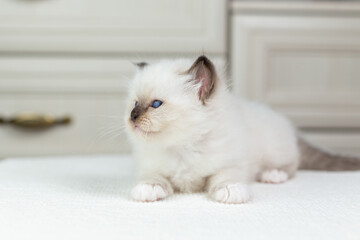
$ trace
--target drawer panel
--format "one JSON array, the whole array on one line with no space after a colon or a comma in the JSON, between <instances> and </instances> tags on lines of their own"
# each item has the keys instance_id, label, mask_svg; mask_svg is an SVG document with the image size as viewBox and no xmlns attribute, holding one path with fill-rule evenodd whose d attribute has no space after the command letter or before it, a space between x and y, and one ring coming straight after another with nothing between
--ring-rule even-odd
<instances>
[{"instance_id":1,"label":"drawer panel","mask_svg":"<svg viewBox=\"0 0 360 240\"><path fill-rule=\"evenodd\" d=\"M0 11L0 51L56 51L79 52L85 51L98 52L132 52L136 53L143 52L197 52L203 50L207 52L220 53L225 53L226 1L210 0L189 0L177 1L155 0L150 1L146 0L129 1L121 0L82 0L60 1L51 0L47 1L13 1L2 1Z\"/></svg>"},{"instance_id":2,"label":"drawer panel","mask_svg":"<svg viewBox=\"0 0 360 240\"><path fill-rule=\"evenodd\" d=\"M0 60L0 115L6 119L24 113L45 114L56 117L70 116L72 120L71 124L57 126L46 129L30 130L6 124L0 124L0 156L22 156L52 154L72 154L125 152L129 150L123 131L117 133L116 128L122 128L123 124L122 118L127 86L135 70L131 60L112 57L77 57L53 55L38 56L28 55L1 55Z\"/></svg>"},{"instance_id":3,"label":"drawer panel","mask_svg":"<svg viewBox=\"0 0 360 240\"><path fill-rule=\"evenodd\" d=\"M122 93L125 91L129 80L135 71L135 67L130 60L118 58L104 57L81 58L77 57L60 57L56 55L39 57L31 56L0 56L0 94L25 93L44 93L48 94L65 92L70 93L87 93L85 94L98 93L117 92Z\"/></svg>"},{"instance_id":4,"label":"drawer panel","mask_svg":"<svg viewBox=\"0 0 360 240\"><path fill-rule=\"evenodd\" d=\"M348 17L278 16L248 15L244 14L233 17L232 56L232 74L234 78L234 91L251 99L265 102L290 117L298 126L307 127L360 127L360 17Z\"/></svg>"},{"instance_id":5,"label":"drawer panel","mask_svg":"<svg viewBox=\"0 0 360 240\"><path fill-rule=\"evenodd\" d=\"M63 95L59 94L55 96L36 96L28 95L24 96L0 97L0 103L1 115L7 117L16 115L20 113L28 112L40 114L45 114L58 117L67 116L71 116L71 123L67 125L62 125L51 127L47 129L27 129L7 124L0 124L0 156L4 157L13 156L21 156L59 154L111 153L124 152L129 150L123 129L124 95L103 95L91 96Z\"/></svg>"}]
</instances>

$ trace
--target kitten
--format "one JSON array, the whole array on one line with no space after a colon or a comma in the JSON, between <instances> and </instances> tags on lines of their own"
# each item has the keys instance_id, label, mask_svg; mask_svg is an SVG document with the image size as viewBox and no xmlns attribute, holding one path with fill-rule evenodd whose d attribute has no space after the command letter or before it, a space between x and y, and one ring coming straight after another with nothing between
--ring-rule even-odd
<instances>
[{"instance_id":1,"label":"kitten","mask_svg":"<svg viewBox=\"0 0 360 240\"><path fill-rule=\"evenodd\" d=\"M206 56L201 56L193 63L187 60L166 60L151 65L144 63L137 64L139 69L129 91L129 103L125 118L128 134L133 146L134 156L138 163L140 180L131 193L134 199L140 201L156 201L167 197L175 191L184 192L194 192L205 191L216 201L226 203L246 203L250 198L248 184L256 180L267 183L282 183L293 177L299 166L304 169L349 170L360 169L360 160L353 158L343 158L323 152L300 140L294 127L285 117L260 104L237 98L228 91L225 82L219 78L213 63Z\"/></svg>"}]
</instances>

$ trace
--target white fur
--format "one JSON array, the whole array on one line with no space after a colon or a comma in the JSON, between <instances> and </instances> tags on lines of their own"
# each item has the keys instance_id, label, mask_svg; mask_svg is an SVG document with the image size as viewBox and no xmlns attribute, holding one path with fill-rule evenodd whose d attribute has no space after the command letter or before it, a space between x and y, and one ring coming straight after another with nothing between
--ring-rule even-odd
<instances>
[{"instance_id":1,"label":"white fur","mask_svg":"<svg viewBox=\"0 0 360 240\"><path fill-rule=\"evenodd\" d=\"M288 180L288 175L286 172L275 169L271 170L267 170L263 172L262 173L260 179L261 182L268 183L282 183Z\"/></svg>"},{"instance_id":2,"label":"white fur","mask_svg":"<svg viewBox=\"0 0 360 240\"><path fill-rule=\"evenodd\" d=\"M237 184L230 184L223 187L217 190L212 195L213 199L219 202L232 204L233 203L243 203L247 202L250 198L250 194L247 185L239 183L235 183Z\"/></svg>"},{"instance_id":3,"label":"white fur","mask_svg":"<svg viewBox=\"0 0 360 240\"><path fill-rule=\"evenodd\" d=\"M164 189L159 185L153 184L143 183L139 183L133 188L131 192L131 196L135 199L139 201L148 202L156 201L164 198L168 196L168 195Z\"/></svg>"},{"instance_id":4,"label":"white fur","mask_svg":"<svg viewBox=\"0 0 360 240\"><path fill-rule=\"evenodd\" d=\"M187 60L165 60L155 64L151 64L143 69L138 71L130 88L128 108L125 117L129 137L132 143L134 155L138 162L139 177L142 183L150 182L171 188L165 195L158 189L141 186L136 186L132 196L135 200L146 201L157 200L172 193L172 190L184 192L193 192L206 190L217 201L229 203L244 203L251 197L245 185L257 179L268 182L261 173L268 170L279 169L291 177L297 168L299 160L296 132L288 120L279 114L260 104L241 99L229 93L222 78L216 85L216 89L204 105L199 99L198 92L200 86L192 81L193 76L185 73L193 63ZM146 117L139 121L139 127L135 128L129 117L136 101L141 101L145 105L156 99L163 100L163 105L155 109L149 108Z\"/></svg>"}]
</instances>

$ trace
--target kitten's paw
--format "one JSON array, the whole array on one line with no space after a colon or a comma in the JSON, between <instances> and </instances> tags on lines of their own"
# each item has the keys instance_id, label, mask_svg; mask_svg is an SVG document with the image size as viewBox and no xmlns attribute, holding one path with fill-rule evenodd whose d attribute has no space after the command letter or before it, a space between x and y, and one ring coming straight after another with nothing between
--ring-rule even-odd
<instances>
[{"instance_id":1,"label":"kitten's paw","mask_svg":"<svg viewBox=\"0 0 360 240\"><path fill-rule=\"evenodd\" d=\"M235 183L237 184L229 184L216 190L212 194L213 199L214 199L219 202L231 204L235 204L246 203L250 198L250 192L248 186L240 183Z\"/></svg>"},{"instance_id":2,"label":"kitten's paw","mask_svg":"<svg viewBox=\"0 0 360 240\"><path fill-rule=\"evenodd\" d=\"M131 194L132 198L137 201L147 202L151 202L155 201L160 200L168 196L169 194L163 187L157 184L139 183L132 189Z\"/></svg>"},{"instance_id":3,"label":"kitten's paw","mask_svg":"<svg viewBox=\"0 0 360 240\"><path fill-rule=\"evenodd\" d=\"M264 183L274 183L274 184L286 182L288 179L288 175L286 172L279 170L275 169L273 170L269 170L262 172L260 177L260 181Z\"/></svg>"}]
</instances>

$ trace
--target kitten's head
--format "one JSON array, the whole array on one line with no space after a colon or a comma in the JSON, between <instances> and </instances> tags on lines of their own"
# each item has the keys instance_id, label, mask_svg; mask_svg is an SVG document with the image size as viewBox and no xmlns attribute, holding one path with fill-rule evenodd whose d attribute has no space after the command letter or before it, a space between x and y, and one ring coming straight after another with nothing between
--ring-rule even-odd
<instances>
[{"instance_id":1,"label":"kitten's head","mask_svg":"<svg viewBox=\"0 0 360 240\"><path fill-rule=\"evenodd\" d=\"M178 141L182 141L194 134L194 129L198 133L205 130L206 121L208 121L208 114L211 103L218 90L219 81L213 64L206 56L201 56L193 63L187 60L170 60L162 61L154 64L138 63L138 70L132 83L129 93L128 107L125 117L125 121L130 134L136 138L148 142L166 144L176 143Z\"/></svg>"}]
</instances>

